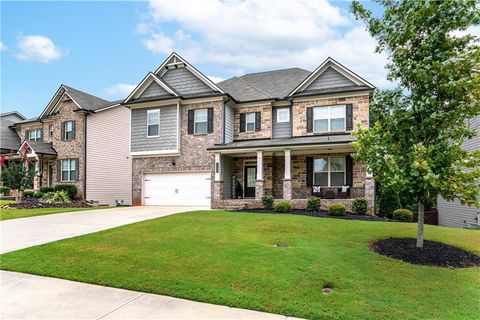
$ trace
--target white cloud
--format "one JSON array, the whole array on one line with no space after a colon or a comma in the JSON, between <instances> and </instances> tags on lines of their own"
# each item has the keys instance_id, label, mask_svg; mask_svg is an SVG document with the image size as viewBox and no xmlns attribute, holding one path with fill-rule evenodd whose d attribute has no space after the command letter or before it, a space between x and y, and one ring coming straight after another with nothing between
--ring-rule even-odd
<instances>
[{"instance_id":1,"label":"white cloud","mask_svg":"<svg viewBox=\"0 0 480 320\"><path fill-rule=\"evenodd\" d=\"M24 61L33 62L48 63L59 59L63 55L60 48L49 38L45 36L36 35L22 36L17 45L19 49L19 51L15 58Z\"/></svg>"},{"instance_id":2,"label":"white cloud","mask_svg":"<svg viewBox=\"0 0 480 320\"><path fill-rule=\"evenodd\" d=\"M0 43L0 52L6 50L7 48L7 46L3 44L5 43L1 42Z\"/></svg>"},{"instance_id":3,"label":"white cloud","mask_svg":"<svg viewBox=\"0 0 480 320\"><path fill-rule=\"evenodd\" d=\"M217 83L221 82L221 81L225 80L224 78L215 76L207 76L212 82Z\"/></svg>"},{"instance_id":4,"label":"white cloud","mask_svg":"<svg viewBox=\"0 0 480 320\"><path fill-rule=\"evenodd\" d=\"M105 93L110 96L125 97L127 96L135 89L136 85L127 84L123 83L119 83L108 87L104 89Z\"/></svg>"},{"instance_id":5,"label":"white cloud","mask_svg":"<svg viewBox=\"0 0 480 320\"><path fill-rule=\"evenodd\" d=\"M149 51L166 55L175 51L193 63L201 63L210 64L233 75L238 75L248 72L292 67L296 66L312 70L318 66L326 57L331 56L379 87L384 87L392 85L386 80L386 71L384 67L387 59L385 54L374 53L376 43L361 26L349 15L325 0L302 0L292 1L257 0L235 1L205 0L190 1L185 0L150 0L149 20L140 22L138 29L144 38L143 43ZM165 32L172 27L176 27L173 32Z\"/></svg>"}]
</instances>

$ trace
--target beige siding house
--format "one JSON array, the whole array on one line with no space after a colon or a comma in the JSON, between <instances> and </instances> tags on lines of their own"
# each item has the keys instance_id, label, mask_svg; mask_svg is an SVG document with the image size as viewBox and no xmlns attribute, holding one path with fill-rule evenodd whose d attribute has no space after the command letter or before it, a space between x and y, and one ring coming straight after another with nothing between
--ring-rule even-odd
<instances>
[{"instance_id":1,"label":"beige siding house","mask_svg":"<svg viewBox=\"0 0 480 320\"><path fill-rule=\"evenodd\" d=\"M131 205L132 177L132 163L130 155L129 143L130 131L130 110L123 106L114 106L97 112L88 116L87 126L86 149L86 199L97 201L102 204L115 205L118 203L126 205Z\"/></svg>"}]
</instances>

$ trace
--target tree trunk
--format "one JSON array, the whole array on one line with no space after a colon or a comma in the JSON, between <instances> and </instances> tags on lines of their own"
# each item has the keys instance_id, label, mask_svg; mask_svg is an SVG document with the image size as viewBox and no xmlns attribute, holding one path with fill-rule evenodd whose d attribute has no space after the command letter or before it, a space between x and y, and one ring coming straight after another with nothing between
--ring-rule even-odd
<instances>
[{"instance_id":1,"label":"tree trunk","mask_svg":"<svg viewBox=\"0 0 480 320\"><path fill-rule=\"evenodd\" d=\"M16 203L21 203L22 199L22 190L18 189L17 189L15 193L15 199Z\"/></svg>"},{"instance_id":2,"label":"tree trunk","mask_svg":"<svg viewBox=\"0 0 480 320\"><path fill-rule=\"evenodd\" d=\"M418 203L418 213L417 232L417 240L416 247L419 248L423 248L424 240L424 204L421 200Z\"/></svg>"}]
</instances>

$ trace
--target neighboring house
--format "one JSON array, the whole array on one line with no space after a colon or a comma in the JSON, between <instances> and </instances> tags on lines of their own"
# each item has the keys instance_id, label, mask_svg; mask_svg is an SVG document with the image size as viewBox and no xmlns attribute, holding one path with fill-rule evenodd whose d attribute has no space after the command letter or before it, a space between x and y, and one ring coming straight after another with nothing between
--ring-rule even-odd
<instances>
[{"instance_id":1,"label":"neighboring house","mask_svg":"<svg viewBox=\"0 0 480 320\"><path fill-rule=\"evenodd\" d=\"M357 125L369 127L369 100L374 89L372 85L331 58L326 59L314 72L296 68L255 73L229 79L216 85L176 53L172 53L156 71L147 75L123 103L131 109L131 151L133 166L133 205L210 205L214 208L248 208L261 206L260 200L263 195L271 195L276 199L290 200L297 207L305 207L309 195L321 196L321 205L324 210L333 202L343 202L350 210L352 197L366 197L369 204L369 212L373 213L374 183L363 165L353 160L351 156L355 151L351 143L354 139L350 131Z\"/></svg>"},{"instance_id":2,"label":"neighboring house","mask_svg":"<svg viewBox=\"0 0 480 320\"><path fill-rule=\"evenodd\" d=\"M473 207L462 205L458 199L451 201L447 201L441 197L438 197L437 202L437 207L439 214L439 225L443 226L471 228L480 226L480 209ZM477 136L464 142L464 148L469 151L474 151L480 149L480 117L476 117L476 118L469 120L469 126L477 131Z\"/></svg>"},{"instance_id":3,"label":"neighboring house","mask_svg":"<svg viewBox=\"0 0 480 320\"><path fill-rule=\"evenodd\" d=\"M78 188L80 197L100 203L114 205L117 199L127 204L131 204L131 159L129 153L129 127L130 111L117 102L110 102L62 84L47 106L38 118L17 121L9 127L15 129L21 142L16 151L27 156L35 165L34 189L44 186L52 186L59 183L75 184Z\"/></svg>"},{"instance_id":4,"label":"neighboring house","mask_svg":"<svg viewBox=\"0 0 480 320\"><path fill-rule=\"evenodd\" d=\"M17 122L22 121L26 119L23 115L18 112L14 111L15 112L8 112L0 114L0 154L11 154L16 152L20 146L21 141L19 136L14 129L10 128Z\"/></svg>"}]
</instances>

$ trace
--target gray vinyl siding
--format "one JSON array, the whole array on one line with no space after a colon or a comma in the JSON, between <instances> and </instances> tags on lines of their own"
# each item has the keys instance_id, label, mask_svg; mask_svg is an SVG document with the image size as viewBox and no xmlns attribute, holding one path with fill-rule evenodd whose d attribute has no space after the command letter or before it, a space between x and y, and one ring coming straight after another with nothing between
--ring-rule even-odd
<instances>
[{"instance_id":1,"label":"gray vinyl siding","mask_svg":"<svg viewBox=\"0 0 480 320\"><path fill-rule=\"evenodd\" d=\"M224 198L227 199L231 199L232 197L232 185L233 165L233 160L232 158L227 156L223 156L223 171L224 191Z\"/></svg>"},{"instance_id":2,"label":"gray vinyl siding","mask_svg":"<svg viewBox=\"0 0 480 320\"><path fill-rule=\"evenodd\" d=\"M341 87L352 86L356 84L345 77L335 70L330 67L308 86L305 90L314 90Z\"/></svg>"},{"instance_id":3,"label":"gray vinyl siding","mask_svg":"<svg viewBox=\"0 0 480 320\"><path fill-rule=\"evenodd\" d=\"M139 97L140 98L147 98L161 96L166 96L170 95L168 92L157 83L154 81L152 81L152 82Z\"/></svg>"},{"instance_id":4,"label":"gray vinyl siding","mask_svg":"<svg viewBox=\"0 0 480 320\"><path fill-rule=\"evenodd\" d=\"M177 108L176 104L171 106L166 106L141 109L133 109L131 116L131 152L152 151L174 150L177 149L177 140L178 136L177 131L177 127L178 123L177 118ZM155 109L160 109L160 118L159 137L153 137L147 138L147 110L153 110Z\"/></svg>"},{"instance_id":5,"label":"gray vinyl siding","mask_svg":"<svg viewBox=\"0 0 480 320\"><path fill-rule=\"evenodd\" d=\"M185 68L179 68L177 69L172 69L167 71L162 77L163 80L181 94L184 95L209 92L214 92L211 88L206 85L203 81L198 78L187 69Z\"/></svg>"},{"instance_id":6,"label":"gray vinyl siding","mask_svg":"<svg viewBox=\"0 0 480 320\"><path fill-rule=\"evenodd\" d=\"M229 143L233 142L234 136L234 113L233 108L227 105L225 105L225 143Z\"/></svg>"},{"instance_id":7,"label":"gray vinyl siding","mask_svg":"<svg viewBox=\"0 0 480 320\"><path fill-rule=\"evenodd\" d=\"M292 135L292 117L291 108L287 107L278 107L272 109L273 114L272 117L273 124L272 127L272 134L274 139L279 138L290 138ZM289 108L290 110L290 121L288 122L277 123L277 109L281 109L282 108Z\"/></svg>"},{"instance_id":8,"label":"gray vinyl siding","mask_svg":"<svg viewBox=\"0 0 480 320\"><path fill-rule=\"evenodd\" d=\"M437 199L437 206L439 213L439 225L453 227L466 227L470 224L477 224L480 222L475 220L480 209L463 205L460 204L459 200L449 202L440 197ZM470 127L476 129L478 135L472 139L465 141L463 146L467 151L472 151L480 149L480 132L480 117L469 120Z\"/></svg>"}]
</instances>

